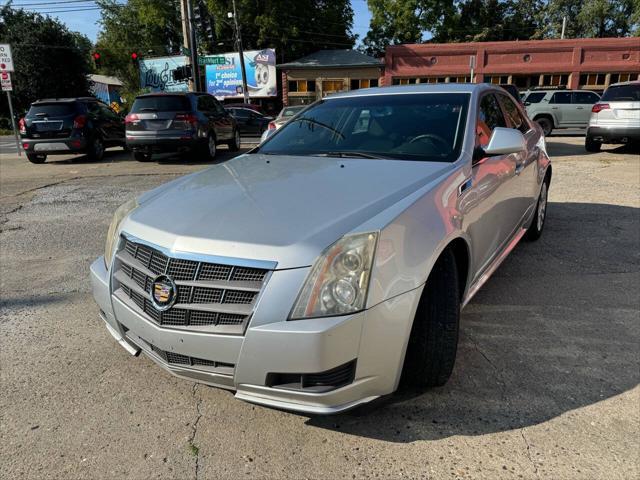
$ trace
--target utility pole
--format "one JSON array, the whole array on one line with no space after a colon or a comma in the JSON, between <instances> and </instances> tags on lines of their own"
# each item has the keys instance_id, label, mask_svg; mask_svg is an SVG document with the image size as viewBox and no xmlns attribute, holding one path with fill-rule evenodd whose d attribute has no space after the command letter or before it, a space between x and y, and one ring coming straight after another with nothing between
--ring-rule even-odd
<instances>
[{"instance_id":1,"label":"utility pole","mask_svg":"<svg viewBox=\"0 0 640 480\"><path fill-rule=\"evenodd\" d=\"M567 21L567 17L565 16L563 17L561 35L561 39L564 39L565 37L566 25Z\"/></svg>"},{"instance_id":2,"label":"utility pole","mask_svg":"<svg viewBox=\"0 0 640 480\"><path fill-rule=\"evenodd\" d=\"M186 0L187 14L189 27L190 53L192 69L192 75L195 91L199 92L203 91L202 86L198 61L197 43L195 27L193 21L193 14L191 0Z\"/></svg>"},{"instance_id":3,"label":"utility pole","mask_svg":"<svg viewBox=\"0 0 640 480\"><path fill-rule=\"evenodd\" d=\"M190 26L188 20L186 2L188 0L180 0L180 6L182 27L183 41L183 47L189 52L190 38ZM193 81L189 80L188 85L189 91L194 91L194 86ZM188 65L191 63L190 56L187 56L187 60L185 64Z\"/></svg>"},{"instance_id":4,"label":"utility pole","mask_svg":"<svg viewBox=\"0 0 640 480\"><path fill-rule=\"evenodd\" d=\"M242 79L243 93L244 99L244 103L250 103L249 94L247 83L246 72L243 50L241 34L240 28L238 24L237 15L236 4L235 0L232 0L233 12L228 14L228 16L233 16L236 36L236 41L240 60Z\"/></svg>"}]
</instances>

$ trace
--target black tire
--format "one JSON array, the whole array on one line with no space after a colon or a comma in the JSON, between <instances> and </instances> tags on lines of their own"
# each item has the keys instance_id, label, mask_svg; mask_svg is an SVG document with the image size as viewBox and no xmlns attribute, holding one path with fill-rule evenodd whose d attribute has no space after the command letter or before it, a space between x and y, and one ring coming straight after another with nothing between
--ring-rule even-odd
<instances>
[{"instance_id":1,"label":"black tire","mask_svg":"<svg viewBox=\"0 0 640 480\"><path fill-rule=\"evenodd\" d=\"M240 134L238 130L236 129L233 134L233 139L228 142L227 144L230 151L238 151L240 148L241 139L240 138Z\"/></svg>"},{"instance_id":2,"label":"black tire","mask_svg":"<svg viewBox=\"0 0 640 480\"><path fill-rule=\"evenodd\" d=\"M207 141L202 148L202 154L207 161L211 161L215 159L217 152L217 142L214 134L210 133L207 139Z\"/></svg>"},{"instance_id":3,"label":"black tire","mask_svg":"<svg viewBox=\"0 0 640 480\"><path fill-rule=\"evenodd\" d=\"M88 148L87 154L87 158L91 161L101 161L104 157L105 147L102 139L98 135L92 139L92 140Z\"/></svg>"},{"instance_id":4,"label":"black tire","mask_svg":"<svg viewBox=\"0 0 640 480\"><path fill-rule=\"evenodd\" d=\"M546 177L541 188L541 191L536 206L533 219L524 237L527 241L537 241L541 236L543 231L546 218L548 200L547 202L548 197L549 177Z\"/></svg>"},{"instance_id":5,"label":"black tire","mask_svg":"<svg viewBox=\"0 0 640 480\"><path fill-rule=\"evenodd\" d=\"M37 164L41 164L45 162L47 157L45 154L41 154L27 153L26 155L28 160L32 163Z\"/></svg>"},{"instance_id":6,"label":"black tire","mask_svg":"<svg viewBox=\"0 0 640 480\"><path fill-rule=\"evenodd\" d=\"M593 138L587 135L585 138L585 149L587 152L596 153L601 151L601 149L602 143L597 141L593 140Z\"/></svg>"},{"instance_id":7,"label":"black tire","mask_svg":"<svg viewBox=\"0 0 640 480\"><path fill-rule=\"evenodd\" d=\"M549 136L551 133L553 129L553 123L551 119L547 117L540 117L536 119L536 121L540 126L542 128L544 136Z\"/></svg>"},{"instance_id":8,"label":"black tire","mask_svg":"<svg viewBox=\"0 0 640 480\"><path fill-rule=\"evenodd\" d=\"M460 310L460 297L458 275L455 256L451 250L447 249L442 254L434 266L425 286L413 324L404 363L401 381L402 387L423 388L444 385L450 377L454 367L457 351Z\"/></svg>"},{"instance_id":9,"label":"black tire","mask_svg":"<svg viewBox=\"0 0 640 480\"><path fill-rule=\"evenodd\" d=\"M133 157L136 161L143 162L147 162L151 160L151 154L146 152L134 151L133 153Z\"/></svg>"}]
</instances>

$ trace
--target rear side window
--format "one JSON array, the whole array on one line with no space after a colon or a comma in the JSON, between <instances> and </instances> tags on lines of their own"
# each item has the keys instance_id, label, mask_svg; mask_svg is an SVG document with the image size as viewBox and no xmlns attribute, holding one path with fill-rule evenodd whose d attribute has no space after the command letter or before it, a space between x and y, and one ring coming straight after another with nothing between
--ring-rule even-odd
<instances>
[{"instance_id":1,"label":"rear side window","mask_svg":"<svg viewBox=\"0 0 640 480\"><path fill-rule=\"evenodd\" d=\"M532 104L537 103L538 103L545 97L546 93L544 92L533 92L535 93L530 93L525 99L525 101Z\"/></svg>"},{"instance_id":2,"label":"rear side window","mask_svg":"<svg viewBox=\"0 0 640 480\"><path fill-rule=\"evenodd\" d=\"M640 101L640 82L635 84L629 84L625 85L613 86L608 88L603 95L600 100L603 101Z\"/></svg>"},{"instance_id":3,"label":"rear side window","mask_svg":"<svg viewBox=\"0 0 640 480\"><path fill-rule=\"evenodd\" d=\"M509 121L511 127L519 130L523 134L527 132L530 128L529 124L523 116L518 108L514 102L511 98L504 95L499 95L500 102L501 102L504 108L506 116Z\"/></svg>"},{"instance_id":4,"label":"rear side window","mask_svg":"<svg viewBox=\"0 0 640 480\"><path fill-rule=\"evenodd\" d=\"M188 111L192 109L188 98L184 96L158 95L159 96L138 97L134 102L130 113L143 113L146 111Z\"/></svg>"},{"instance_id":5,"label":"rear side window","mask_svg":"<svg viewBox=\"0 0 640 480\"><path fill-rule=\"evenodd\" d=\"M580 104L588 104L592 105L599 101L599 96L592 92L574 92L573 94L574 98L573 103Z\"/></svg>"},{"instance_id":6,"label":"rear side window","mask_svg":"<svg viewBox=\"0 0 640 480\"><path fill-rule=\"evenodd\" d=\"M571 92L558 92L554 93L549 103L556 104L571 104L572 102L572 96Z\"/></svg>"},{"instance_id":7,"label":"rear side window","mask_svg":"<svg viewBox=\"0 0 640 480\"><path fill-rule=\"evenodd\" d=\"M77 109L75 103L70 102L66 103L59 102L55 103L40 103L36 105L32 105L26 116L27 118L42 117L53 117L68 116L76 113Z\"/></svg>"}]
</instances>

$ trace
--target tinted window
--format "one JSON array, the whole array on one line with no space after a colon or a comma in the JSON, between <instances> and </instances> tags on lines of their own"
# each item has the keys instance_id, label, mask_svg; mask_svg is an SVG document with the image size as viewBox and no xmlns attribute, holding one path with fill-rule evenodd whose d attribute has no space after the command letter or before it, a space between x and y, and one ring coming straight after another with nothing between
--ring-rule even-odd
<instances>
[{"instance_id":1,"label":"tinted window","mask_svg":"<svg viewBox=\"0 0 640 480\"><path fill-rule=\"evenodd\" d=\"M235 117L241 119L248 119L250 115L250 112L245 109L230 109L230 113Z\"/></svg>"},{"instance_id":2,"label":"tinted window","mask_svg":"<svg viewBox=\"0 0 640 480\"><path fill-rule=\"evenodd\" d=\"M191 106L189 100L186 96L158 95L159 96L138 97L134 102L131 111L133 113L142 113L145 111L187 111L191 110Z\"/></svg>"},{"instance_id":3,"label":"tinted window","mask_svg":"<svg viewBox=\"0 0 640 480\"><path fill-rule=\"evenodd\" d=\"M291 120L257 150L262 153L288 155L334 155L338 152L345 156L359 153L386 158L451 162L458 158L464 135L464 128L469 99L469 95L461 93L445 94L380 95L324 100L312 106Z\"/></svg>"},{"instance_id":4,"label":"tinted window","mask_svg":"<svg viewBox=\"0 0 640 480\"><path fill-rule=\"evenodd\" d=\"M49 117L66 116L71 115L77 111L75 104L71 102L65 103L59 102L57 103L53 103L45 104L41 103L36 105L32 105L26 116L29 118L38 116L39 117Z\"/></svg>"},{"instance_id":5,"label":"tinted window","mask_svg":"<svg viewBox=\"0 0 640 480\"><path fill-rule=\"evenodd\" d=\"M530 93L525 99L526 102L531 103L538 103L545 97L546 93L544 92L533 92L535 93Z\"/></svg>"},{"instance_id":6,"label":"tinted window","mask_svg":"<svg viewBox=\"0 0 640 480\"><path fill-rule=\"evenodd\" d=\"M223 106L216 98L212 96L208 96L207 98L211 103L211 110L219 114L225 114L227 113Z\"/></svg>"},{"instance_id":7,"label":"tinted window","mask_svg":"<svg viewBox=\"0 0 640 480\"><path fill-rule=\"evenodd\" d=\"M491 94L484 96L481 101L476 128L476 144L483 146L489 145L488 144L494 129L497 127L507 127L506 122L501 109L495 96Z\"/></svg>"},{"instance_id":8,"label":"tinted window","mask_svg":"<svg viewBox=\"0 0 640 480\"><path fill-rule=\"evenodd\" d=\"M573 103L580 104L589 104L591 105L596 103L600 99L595 93L591 92L573 92Z\"/></svg>"},{"instance_id":9,"label":"tinted window","mask_svg":"<svg viewBox=\"0 0 640 480\"><path fill-rule=\"evenodd\" d=\"M205 95L200 95L202 96L198 96L197 107L199 111L203 111L206 112L214 110L215 108L209 97Z\"/></svg>"},{"instance_id":10,"label":"tinted window","mask_svg":"<svg viewBox=\"0 0 640 480\"><path fill-rule=\"evenodd\" d=\"M556 104L570 104L572 101L572 96L571 92L558 92L554 93L549 103Z\"/></svg>"},{"instance_id":11,"label":"tinted window","mask_svg":"<svg viewBox=\"0 0 640 480\"><path fill-rule=\"evenodd\" d=\"M608 88L603 95L600 100L603 101L640 101L640 83L633 84L629 84L625 85L613 86Z\"/></svg>"},{"instance_id":12,"label":"tinted window","mask_svg":"<svg viewBox=\"0 0 640 480\"><path fill-rule=\"evenodd\" d=\"M531 128L528 123L512 99L501 94L499 97L504 109L507 119L509 122L511 127L519 130L520 132L525 133Z\"/></svg>"}]
</instances>

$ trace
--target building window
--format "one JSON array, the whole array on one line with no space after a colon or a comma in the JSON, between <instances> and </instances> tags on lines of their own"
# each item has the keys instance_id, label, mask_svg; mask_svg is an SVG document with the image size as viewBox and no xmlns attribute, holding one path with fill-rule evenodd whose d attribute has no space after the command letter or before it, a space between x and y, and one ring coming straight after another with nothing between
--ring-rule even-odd
<instances>
[{"instance_id":1,"label":"building window","mask_svg":"<svg viewBox=\"0 0 640 480\"><path fill-rule=\"evenodd\" d=\"M420 83L418 78L395 78L391 81L393 85L403 85Z\"/></svg>"},{"instance_id":2,"label":"building window","mask_svg":"<svg viewBox=\"0 0 640 480\"><path fill-rule=\"evenodd\" d=\"M593 73L588 74L580 74L580 85L584 87L599 88L603 89L606 85L606 74L603 73L599 74Z\"/></svg>"},{"instance_id":3,"label":"building window","mask_svg":"<svg viewBox=\"0 0 640 480\"><path fill-rule=\"evenodd\" d=\"M559 86L564 85L564 86L568 85L569 78L568 74L546 74L541 76L540 86Z\"/></svg>"},{"instance_id":4,"label":"building window","mask_svg":"<svg viewBox=\"0 0 640 480\"><path fill-rule=\"evenodd\" d=\"M492 75L494 76L485 77L485 83L498 84L496 85L503 84L508 84L509 82L509 76L507 75Z\"/></svg>"},{"instance_id":5,"label":"building window","mask_svg":"<svg viewBox=\"0 0 640 480\"><path fill-rule=\"evenodd\" d=\"M470 80L470 76L458 76L456 77L449 77L449 83L470 83L471 79Z\"/></svg>"},{"instance_id":6,"label":"building window","mask_svg":"<svg viewBox=\"0 0 640 480\"><path fill-rule=\"evenodd\" d=\"M612 73L610 76L610 80L609 84L634 80L638 78L635 74L627 73Z\"/></svg>"},{"instance_id":7,"label":"building window","mask_svg":"<svg viewBox=\"0 0 640 480\"><path fill-rule=\"evenodd\" d=\"M350 84L351 88L349 89L354 90L362 88L366 88L377 87L378 85L378 79L351 79Z\"/></svg>"},{"instance_id":8,"label":"building window","mask_svg":"<svg viewBox=\"0 0 640 480\"><path fill-rule=\"evenodd\" d=\"M344 81L342 80L325 80L323 81L322 82L322 88L323 92L331 92L340 91L344 90Z\"/></svg>"},{"instance_id":9,"label":"building window","mask_svg":"<svg viewBox=\"0 0 640 480\"><path fill-rule=\"evenodd\" d=\"M311 92L315 92L315 80L291 80L288 82L289 88L289 93L295 93L297 92L302 93Z\"/></svg>"}]
</instances>

